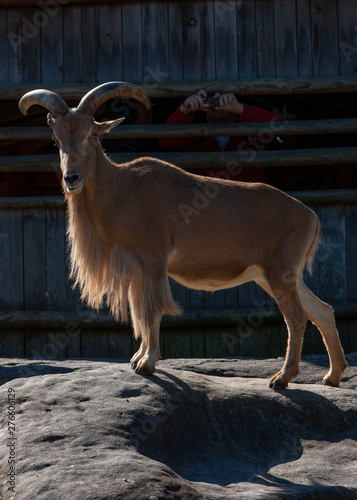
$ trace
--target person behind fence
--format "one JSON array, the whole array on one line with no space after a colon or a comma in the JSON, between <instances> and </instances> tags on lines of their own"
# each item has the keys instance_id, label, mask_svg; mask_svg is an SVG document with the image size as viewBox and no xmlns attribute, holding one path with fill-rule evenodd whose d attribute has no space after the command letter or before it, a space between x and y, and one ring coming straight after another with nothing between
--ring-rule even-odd
<instances>
[{"instance_id":1,"label":"person behind fence","mask_svg":"<svg viewBox=\"0 0 357 500\"><path fill-rule=\"evenodd\" d=\"M216 123L243 122L271 122L281 120L275 113L261 108L241 103L233 93L216 93L210 97L205 90L200 89L198 93L190 96L182 102L166 121L167 124ZM275 140L272 132L267 139L252 137L246 139L240 136L228 137L221 136L215 137L169 137L160 139L159 143L162 148L174 152L208 152L231 151L246 151L263 150ZM233 180L259 182L267 182L263 167L251 167L241 168L236 166L232 168L210 169L191 169L195 173L216 177L229 178Z\"/></svg>"}]
</instances>

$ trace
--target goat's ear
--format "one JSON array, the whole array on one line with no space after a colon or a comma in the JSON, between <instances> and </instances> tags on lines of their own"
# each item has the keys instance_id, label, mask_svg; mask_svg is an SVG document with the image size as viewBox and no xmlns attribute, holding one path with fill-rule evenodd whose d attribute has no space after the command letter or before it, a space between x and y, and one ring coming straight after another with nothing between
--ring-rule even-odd
<instances>
[{"instance_id":1,"label":"goat's ear","mask_svg":"<svg viewBox=\"0 0 357 500\"><path fill-rule=\"evenodd\" d=\"M124 117L116 120L103 122L101 123L95 122L95 123L97 127L98 134L107 133L112 129L117 126L126 119Z\"/></svg>"},{"instance_id":2,"label":"goat's ear","mask_svg":"<svg viewBox=\"0 0 357 500\"><path fill-rule=\"evenodd\" d=\"M48 113L47 116L47 123L50 128L53 129L55 124L55 117L50 113Z\"/></svg>"}]
</instances>

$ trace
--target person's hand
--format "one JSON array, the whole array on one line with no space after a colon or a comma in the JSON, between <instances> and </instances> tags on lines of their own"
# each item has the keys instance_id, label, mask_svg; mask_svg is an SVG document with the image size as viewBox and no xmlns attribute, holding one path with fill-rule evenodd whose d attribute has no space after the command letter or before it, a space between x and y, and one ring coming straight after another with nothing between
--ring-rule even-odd
<instances>
[{"instance_id":1,"label":"person's hand","mask_svg":"<svg viewBox=\"0 0 357 500\"><path fill-rule=\"evenodd\" d=\"M207 94L204 90L200 90L198 93L193 95L189 97L181 104L180 109L185 115L187 115L193 112L200 111L207 111L207 107L204 107L204 103L203 98L207 98Z\"/></svg>"},{"instance_id":2,"label":"person's hand","mask_svg":"<svg viewBox=\"0 0 357 500\"><path fill-rule=\"evenodd\" d=\"M214 97L219 99L219 106L218 106L213 109L229 112L234 114L241 115L243 112L243 107L242 103L239 102L233 93L220 94L217 91Z\"/></svg>"}]
</instances>

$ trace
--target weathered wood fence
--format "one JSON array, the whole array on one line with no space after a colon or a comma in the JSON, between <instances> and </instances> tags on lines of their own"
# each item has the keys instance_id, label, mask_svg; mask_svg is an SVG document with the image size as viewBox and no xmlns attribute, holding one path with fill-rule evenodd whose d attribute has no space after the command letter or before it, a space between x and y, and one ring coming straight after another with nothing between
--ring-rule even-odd
<instances>
[{"instance_id":1,"label":"weathered wood fence","mask_svg":"<svg viewBox=\"0 0 357 500\"><path fill-rule=\"evenodd\" d=\"M135 347L129 327L116 325L105 310L98 315L85 309L69 282L65 237L65 207L62 197L43 197L39 198L4 198L0 200L0 235L2 243L2 257L0 263L0 305L1 353L8 356L105 357L129 356ZM184 306L185 316L177 319L164 318L161 350L164 356L217 356L240 355L275 356L285 354L286 331L276 307L263 291L251 284L213 294L188 290L172 282L175 298ZM314 209L321 219L324 235L312 278L307 278L312 290L335 307L342 340L347 352L357 348L357 277L356 242L357 191L352 190L325 192L302 192L294 194ZM300 150L258 151L248 157L245 152L215 153L163 153L154 155L170 160L184 168L217 167L236 162L241 166L285 166L343 164L357 163L357 147ZM258 134L266 130L275 135L293 134L335 133L356 132L356 119L285 122L276 130L269 123L226 125L195 125L185 128L178 126L122 126L111 134L111 138L230 134L235 135ZM0 172L14 172L59 170L58 155L7 156L0 158ZM4 127L0 132L0 139L50 139L50 133L45 127L33 128ZM324 348L319 335L314 327L310 326L305 338L304 352L323 352ZM126 161L137 155L117 153L111 156L118 161ZM271 81L270 88L277 84L282 93L288 88ZM354 89L355 79L347 83Z\"/></svg>"},{"instance_id":2,"label":"weathered wood fence","mask_svg":"<svg viewBox=\"0 0 357 500\"><path fill-rule=\"evenodd\" d=\"M357 92L357 80L355 67L357 11L353 0L243 0L238 2L198 1L177 2L59 1L51 12L35 0L0 0L0 38L4 41L0 57L0 107L6 127L0 128L0 141L52 140L48 128L16 126L6 120L6 111L28 90L43 87L53 90L74 105L97 83L113 80L123 80L138 84L154 99L186 97L202 87L209 91L233 92L241 96L277 96L352 95ZM86 310L69 280L65 233L66 228L65 205L62 197L0 198L0 356L71 357L128 357L136 348L129 327L115 324L105 309L98 314ZM165 318L162 325L161 348L163 356L277 356L285 353L286 332L281 316L269 297L253 283L214 293L191 291L172 282L173 294L185 310L183 318ZM347 352L357 350L357 190L293 193L319 214L324 234L312 277L307 277L307 283L316 294L334 306L343 346ZM354 134L357 130L357 118L283 121L276 128L270 123L241 123L233 125L151 126L120 126L107 137L112 139L165 137L169 136L272 135ZM357 164L357 146L291 150L220 153L166 153L154 154L185 168L211 168L229 165L298 168L302 166ZM58 155L0 156L0 173L59 171ZM310 325L305 335L304 352L325 352L319 333ZM136 156L122 153L111 155L116 161L125 161Z\"/></svg>"},{"instance_id":3,"label":"weathered wood fence","mask_svg":"<svg viewBox=\"0 0 357 500\"><path fill-rule=\"evenodd\" d=\"M0 304L1 353L8 356L105 357L129 356L135 347L129 327L116 325L105 310L98 315L85 309L80 303L77 292L72 290L68 277L65 236L65 206L62 197L42 197L38 198L4 198L0 200L0 234L3 249L0 270L1 289ZM262 290L251 284L213 294L188 290L172 282L175 298L184 306L185 314L181 319L164 319L161 351L164 356L217 356L240 355L277 356L285 353L286 332L277 308ZM326 192L302 192L294 194L314 209L320 217L324 232L324 237L312 279L308 278L309 285L319 296L334 305L343 344L347 352L357 348L356 242L357 192L352 190ZM196 154L160 154L184 168L221 166L237 160L240 166L285 166L356 163L357 147L291 151L262 151L247 159L244 153ZM300 122L287 122L278 130L272 129L269 123L206 126L196 125L188 128L155 126L122 126L111 134L112 138L178 135L258 134L267 129L275 134L331 132L336 133L356 130L356 119ZM58 155L0 157L0 170L4 172L40 171L59 170ZM0 138L27 139L51 138L47 128L26 129L13 127L0 129ZM315 328L310 326L305 338L304 352L324 352L323 344ZM126 161L136 155L112 154L117 161Z\"/></svg>"}]
</instances>

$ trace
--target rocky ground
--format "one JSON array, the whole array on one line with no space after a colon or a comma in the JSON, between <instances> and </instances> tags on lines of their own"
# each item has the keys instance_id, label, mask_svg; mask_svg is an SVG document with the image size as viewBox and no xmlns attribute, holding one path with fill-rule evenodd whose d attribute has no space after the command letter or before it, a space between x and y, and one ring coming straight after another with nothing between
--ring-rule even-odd
<instances>
[{"instance_id":1,"label":"rocky ground","mask_svg":"<svg viewBox=\"0 0 357 500\"><path fill-rule=\"evenodd\" d=\"M271 499L320 499L357 498L357 353L347 356L349 364L339 389L319 385L328 365L327 356L310 356L303 359L299 377L285 391L274 391L268 388L268 379L282 367L283 359L180 359L159 361L154 377L137 376L123 360L40 360L0 359L0 404L1 411L0 448L0 489L4 499L73 500L115 500ZM8 460L14 460L16 473L14 491L9 490L13 471ZM16 414L12 415L13 393L16 400Z\"/></svg>"}]
</instances>

